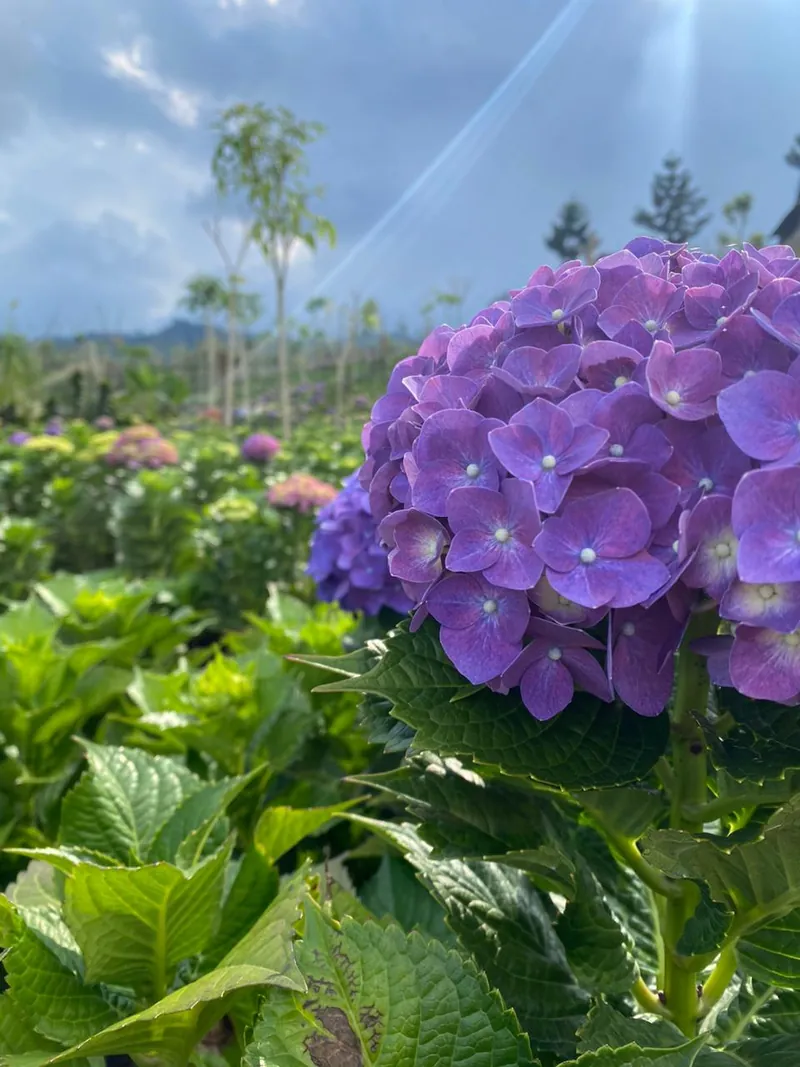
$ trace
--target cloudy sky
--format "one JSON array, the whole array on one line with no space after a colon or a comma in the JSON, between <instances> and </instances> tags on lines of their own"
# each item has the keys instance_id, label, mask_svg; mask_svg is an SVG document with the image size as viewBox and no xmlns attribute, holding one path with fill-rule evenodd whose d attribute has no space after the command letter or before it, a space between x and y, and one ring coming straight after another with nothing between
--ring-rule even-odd
<instances>
[{"instance_id":1,"label":"cloudy sky","mask_svg":"<svg viewBox=\"0 0 800 1067\"><path fill-rule=\"evenodd\" d=\"M542 239L562 201L574 196L586 201L607 251L633 237L632 212L647 201L650 177L667 151L682 153L715 209L743 189L756 195L754 225L769 232L794 200L798 176L782 160L800 126L800 81L797 77L800 0L4 0L0 5L0 314L18 300L12 323L29 334L153 328L171 319L189 274L220 269L219 257L201 225L220 211L210 185L211 124L222 106L239 101L287 105L301 117L322 121L329 131L311 153L312 177L326 186L324 209L339 231L336 249L295 263L290 303L294 309L317 291L343 302L355 295L378 298L389 320L414 322L432 289L462 286L474 307L523 281L548 255ZM249 285L269 292L269 278L255 253L245 267ZM711 224L704 236L712 245L719 225Z\"/></svg>"}]
</instances>

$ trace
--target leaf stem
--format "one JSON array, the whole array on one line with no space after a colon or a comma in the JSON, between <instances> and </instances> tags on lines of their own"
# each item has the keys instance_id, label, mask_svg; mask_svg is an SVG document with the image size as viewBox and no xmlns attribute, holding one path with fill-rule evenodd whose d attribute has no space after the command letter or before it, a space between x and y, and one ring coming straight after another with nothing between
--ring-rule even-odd
<instances>
[{"instance_id":1,"label":"leaf stem","mask_svg":"<svg viewBox=\"0 0 800 1067\"><path fill-rule=\"evenodd\" d=\"M737 959L734 945L730 944L723 948L712 971L703 987L700 1012L701 1017L707 1015L719 1001L726 991L737 970Z\"/></svg>"},{"instance_id":2,"label":"leaf stem","mask_svg":"<svg viewBox=\"0 0 800 1067\"><path fill-rule=\"evenodd\" d=\"M679 883L660 872L647 861L639 850L635 841L610 829L602 820L598 812L592 809L591 813L594 820L601 826L605 837L626 864L639 878L643 883L655 893L668 898L682 896L682 890Z\"/></svg>"},{"instance_id":3,"label":"leaf stem","mask_svg":"<svg viewBox=\"0 0 800 1067\"><path fill-rule=\"evenodd\" d=\"M678 655L676 692L672 713L672 762L674 778L670 822L671 828L699 834L703 828L702 818L685 818L685 810L702 810L707 800L707 774L706 741L698 719L706 713L709 690L709 681L704 661L691 650L690 643L697 638L716 631L716 615L704 612L693 617ZM673 1020L686 1036L695 1036L699 1012L698 976L691 961L682 955L677 947L687 922L694 912L695 902L692 884L687 882L680 887L680 894L667 900L664 931L665 963L664 991L667 1007Z\"/></svg>"},{"instance_id":4,"label":"leaf stem","mask_svg":"<svg viewBox=\"0 0 800 1067\"><path fill-rule=\"evenodd\" d=\"M646 984L641 976L638 976L632 988L631 993L639 1006L645 1011L665 1018L669 1018L669 1013L659 998Z\"/></svg>"}]
</instances>

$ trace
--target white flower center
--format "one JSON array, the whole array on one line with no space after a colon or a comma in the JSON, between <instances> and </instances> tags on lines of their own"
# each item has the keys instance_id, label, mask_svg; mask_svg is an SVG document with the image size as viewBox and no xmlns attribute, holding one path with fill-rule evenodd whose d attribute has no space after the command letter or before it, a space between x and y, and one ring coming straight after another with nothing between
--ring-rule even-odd
<instances>
[{"instance_id":1,"label":"white flower center","mask_svg":"<svg viewBox=\"0 0 800 1067\"><path fill-rule=\"evenodd\" d=\"M744 377L747 378L754 376L756 372L754 370L750 369L745 372Z\"/></svg>"},{"instance_id":2,"label":"white flower center","mask_svg":"<svg viewBox=\"0 0 800 1067\"><path fill-rule=\"evenodd\" d=\"M652 333L658 329L658 322L653 319L648 319L644 324L645 329Z\"/></svg>"},{"instance_id":3,"label":"white flower center","mask_svg":"<svg viewBox=\"0 0 800 1067\"><path fill-rule=\"evenodd\" d=\"M590 547L584 547L580 553L580 559L582 563L587 564L593 563L597 557L596 551Z\"/></svg>"},{"instance_id":4,"label":"white flower center","mask_svg":"<svg viewBox=\"0 0 800 1067\"><path fill-rule=\"evenodd\" d=\"M471 479L477 478L480 474L480 468L476 463L471 463L467 465L465 471L466 475Z\"/></svg>"},{"instance_id":5,"label":"white flower center","mask_svg":"<svg viewBox=\"0 0 800 1067\"><path fill-rule=\"evenodd\" d=\"M672 549L676 556L679 552L679 542L676 538L672 545Z\"/></svg>"},{"instance_id":6,"label":"white flower center","mask_svg":"<svg viewBox=\"0 0 800 1067\"><path fill-rule=\"evenodd\" d=\"M678 406L681 402L681 395L675 390L669 390L665 395L665 399L668 404L673 407Z\"/></svg>"},{"instance_id":7,"label":"white flower center","mask_svg":"<svg viewBox=\"0 0 800 1067\"><path fill-rule=\"evenodd\" d=\"M716 322L717 329L723 327L727 321L727 316L722 315L718 318Z\"/></svg>"},{"instance_id":8,"label":"white flower center","mask_svg":"<svg viewBox=\"0 0 800 1067\"><path fill-rule=\"evenodd\" d=\"M730 557L732 553L731 545L727 542L723 541L717 543L713 549L715 556L719 559L725 559Z\"/></svg>"},{"instance_id":9,"label":"white flower center","mask_svg":"<svg viewBox=\"0 0 800 1067\"><path fill-rule=\"evenodd\" d=\"M758 594L764 601L768 601L775 596L777 591L774 585L768 584L763 584L758 587Z\"/></svg>"},{"instance_id":10,"label":"white flower center","mask_svg":"<svg viewBox=\"0 0 800 1067\"><path fill-rule=\"evenodd\" d=\"M557 647L553 647L549 649L548 654L549 659L553 661L559 661L562 657L562 650Z\"/></svg>"},{"instance_id":11,"label":"white flower center","mask_svg":"<svg viewBox=\"0 0 800 1067\"><path fill-rule=\"evenodd\" d=\"M711 478L705 476L700 479L698 483L698 487L705 491L710 491L714 488L714 484Z\"/></svg>"},{"instance_id":12,"label":"white flower center","mask_svg":"<svg viewBox=\"0 0 800 1067\"><path fill-rule=\"evenodd\" d=\"M625 622L622 627L622 631L623 635L629 637L634 635L636 631L635 625L631 622Z\"/></svg>"},{"instance_id":13,"label":"white flower center","mask_svg":"<svg viewBox=\"0 0 800 1067\"><path fill-rule=\"evenodd\" d=\"M614 384L615 388L621 387L629 382L629 378L623 375L621 375L614 379Z\"/></svg>"},{"instance_id":14,"label":"white flower center","mask_svg":"<svg viewBox=\"0 0 800 1067\"><path fill-rule=\"evenodd\" d=\"M611 456L616 457L621 457L624 452L624 447L620 444L612 444L609 448L609 452Z\"/></svg>"},{"instance_id":15,"label":"white flower center","mask_svg":"<svg viewBox=\"0 0 800 1067\"><path fill-rule=\"evenodd\" d=\"M546 470L550 470L554 469L557 463L556 457L551 454L548 454L542 457L541 464L542 469Z\"/></svg>"},{"instance_id":16,"label":"white flower center","mask_svg":"<svg viewBox=\"0 0 800 1067\"><path fill-rule=\"evenodd\" d=\"M500 527L495 531L494 536L497 541L501 543L506 543L510 538L510 531L504 527Z\"/></svg>"},{"instance_id":17,"label":"white flower center","mask_svg":"<svg viewBox=\"0 0 800 1067\"><path fill-rule=\"evenodd\" d=\"M551 314L552 320L558 322L563 318L565 313L563 309L559 308L553 310Z\"/></svg>"},{"instance_id":18,"label":"white flower center","mask_svg":"<svg viewBox=\"0 0 800 1067\"><path fill-rule=\"evenodd\" d=\"M498 608L497 600L492 599L488 599L484 601L482 606L483 610L487 615L491 615L497 612Z\"/></svg>"},{"instance_id":19,"label":"white flower center","mask_svg":"<svg viewBox=\"0 0 800 1067\"><path fill-rule=\"evenodd\" d=\"M795 631L790 633L785 636L785 643L791 647L797 647L800 643L800 631Z\"/></svg>"}]
</instances>

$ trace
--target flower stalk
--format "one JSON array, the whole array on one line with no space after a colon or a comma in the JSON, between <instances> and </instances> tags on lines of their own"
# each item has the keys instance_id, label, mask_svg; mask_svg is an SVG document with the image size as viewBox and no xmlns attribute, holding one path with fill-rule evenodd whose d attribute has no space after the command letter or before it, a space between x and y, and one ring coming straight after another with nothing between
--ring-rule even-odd
<instances>
[{"instance_id":1,"label":"flower stalk","mask_svg":"<svg viewBox=\"0 0 800 1067\"><path fill-rule=\"evenodd\" d=\"M700 833L704 827L701 819L685 817L688 811L702 811L707 799L707 771L706 742L700 722L707 708L709 689L709 679L704 662L691 648L691 641L716 631L716 617L705 613L693 617L678 655L675 698L671 714L673 786L670 827L692 833ZM680 893L667 901L663 934L665 945L664 993L666 1005L675 1024L688 1036L695 1035L700 1009L696 964L678 951L678 945L686 925L696 907L696 888L687 881L681 887Z\"/></svg>"}]
</instances>

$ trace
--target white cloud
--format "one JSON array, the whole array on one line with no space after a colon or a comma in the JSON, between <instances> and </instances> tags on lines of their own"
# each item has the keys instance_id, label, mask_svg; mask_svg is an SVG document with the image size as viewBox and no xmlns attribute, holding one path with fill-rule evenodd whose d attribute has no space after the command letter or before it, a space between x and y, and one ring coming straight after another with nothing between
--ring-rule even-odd
<instances>
[{"instance_id":1,"label":"white cloud","mask_svg":"<svg viewBox=\"0 0 800 1067\"><path fill-rule=\"evenodd\" d=\"M199 121L201 98L199 94L190 92L166 80L147 64L146 57L148 42L146 38L137 38L127 48L115 49L104 49L102 53L106 72L109 76L135 84L145 91L170 120L183 127L196 127Z\"/></svg>"}]
</instances>

